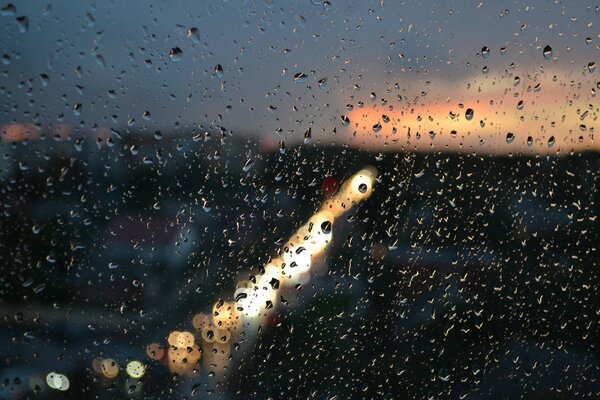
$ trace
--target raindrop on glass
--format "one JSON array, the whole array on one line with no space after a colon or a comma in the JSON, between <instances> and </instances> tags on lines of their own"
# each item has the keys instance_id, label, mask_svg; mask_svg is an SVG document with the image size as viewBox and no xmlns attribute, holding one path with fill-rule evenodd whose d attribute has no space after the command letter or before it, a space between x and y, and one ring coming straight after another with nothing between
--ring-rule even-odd
<instances>
[{"instance_id":1,"label":"raindrop on glass","mask_svg":"<svg viewBox=\"0 0 600 400\"><path fill-rule=\"evenodd\" d=\"M178 47L175 47L171 49L169 53L169 57L172 62L178 62L182 60L183 55L183 51Z\"/></svg>"},{"instance_id":2,"label":"raindrop on glass","mask_svg":"<svg viewBox=\"0 0 600 400\"><path fill-rule=\"evenodd\" d=\"M481 49L481 54L483 58L489 58L491 54L489 47L485 46Z\"/></svg>"},{"instance_id":3,"label":"raindrop on glass","mask_svg":"<svg viewBox=\"0 0 600 400\"><path fill-rule=\"evenodd\" d=\"M473 109L469 108L468 108L465 113L465 118L469 121L473 119L474 113Z\"/></svg>"}]
</instances>

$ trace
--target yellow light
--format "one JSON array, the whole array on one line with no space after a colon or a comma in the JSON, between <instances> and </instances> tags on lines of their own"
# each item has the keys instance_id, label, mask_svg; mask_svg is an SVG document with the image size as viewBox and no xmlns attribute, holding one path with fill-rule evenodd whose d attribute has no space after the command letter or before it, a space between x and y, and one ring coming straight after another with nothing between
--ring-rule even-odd
<instances>
[{"instance_id":1,"label":"yellow light","mask_svg":"<svg viewBox=\"0 0 600 400\"><path fill-rule=\"evenodd\" d=\"M163 358L165 353L165 352L161 345L157 343L153 343L149 345L148 345L146 349L146 353L149 358L155 360L159 360Z\"/></svg>"},{"instance_id":2,"label":"yellow light","mask_svg":"<svg viewBox=\"0 0 600 400\"><path fill-rule=\"evenodd\" d=\"M181 348L186 348L190 347L194 345L195 339L192 333L191 332L183 331L185 332L180 332L178 336L177 335L176 343L177 343L176 347Z\"/></svg>"},{"instance_id":3,"label":"yellow light","mask_svg":"<svg viewBox=\"0 0 600 400\"><path fill-rule=\"evenodd\" d=\"M210 323L210 318L207 314L199 313L194 316L192 320L192 324L194 328L200 331L206 326Z\"/></svg>"},{"instance_id":4,"label":"yellow light","mask_svg":"<svg viewBox=\"0 0 600 400\"><path fill-rule=\"evenodd\" d=\"M172 331L169 335L167 340L170 346L178 347L178 338L181 332L177 331Z\"/></svg>"},{"instance_id":5,"label":"yellow light","mask_svg":"<svg viewBox=\"0 0 600 400\"><path fill-rule=\"evenodd\" d=\"M285 266L285 271L292 279L299 274L300 274L309 270L311 265L311 255L303 243L295 246L291 244L284 250L283 259Z\"/></svg>"},{"instance_id":6,"label":"yellow light","mask_svg":"<svg viewBox=\"0 0 600 400\"><path fill-rule=\"evenodd\" d=\"M101 364L102 374L103 372L104 376L110 379L114 378L118 375L119 371L119 366L117 362L113 359L107 358L109 359L104 359Z\"/></svg>"},{"instance_id":7,"label":"yellow light","mask_svg":"<svg viewBox=\"0 0 600 400\"><path fill-rule=\"evenodd\" d=\"M234 304L228 302L224 302L218 301L213 307L213 320L215 325L221 327L236 326L240 317L239 313L236 309Z\"/></svg>"},{"instance_id":8,"label":"yellow light","mask_svg":"<svg viewBox=\"0 0 600 400\"><path fill-rule=\"evenodd\" d=\"M128 363L126 367L126 371L129 376L133 378L138 379L142 377L145 373L145 366L139 361L135 360Z\"/></svg>"}]
</instances>

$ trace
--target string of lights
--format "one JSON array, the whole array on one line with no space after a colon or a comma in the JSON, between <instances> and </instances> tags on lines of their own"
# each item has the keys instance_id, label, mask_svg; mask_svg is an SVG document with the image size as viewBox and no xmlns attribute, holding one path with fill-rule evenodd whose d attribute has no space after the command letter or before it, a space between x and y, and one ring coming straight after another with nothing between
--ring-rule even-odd
<instances>
[{"instance_id":1,"label":"string of lights","mask_svg":"<svg viewBox=\"0 0 600 400\"><path fill-rule=\"evenodd\" d=\"M273 258L260 269L258 274L250 276L237 282L232 298L228 300L219 300L213 305L211 314L197 313L191 320L194 331L171 331L167 338L167 347L155 342L147 346L146 351L148 358L166 365L173 374L186 375L196 373L203 369L211 374L219 374L228 368L232 358L231 354L233 346L240 347L236 342L242 332L256 331L248 328L260 325L278 305L280 291L310 281L311 269L325 252L332 241L335 221L357 204L371 196L376 181L377 171L374 167L366 167L353 175L341 185L339 190L324 201L319 210L286 241ZM114 359L95 359L94 370L106 378L113 379L118 375L119 367ZM144 375L146 366L142 362L135 360L129 362L125 369L130 378L139 379ZM247 343L250 335L244 335Z\"/></svg>"}]
</instances>

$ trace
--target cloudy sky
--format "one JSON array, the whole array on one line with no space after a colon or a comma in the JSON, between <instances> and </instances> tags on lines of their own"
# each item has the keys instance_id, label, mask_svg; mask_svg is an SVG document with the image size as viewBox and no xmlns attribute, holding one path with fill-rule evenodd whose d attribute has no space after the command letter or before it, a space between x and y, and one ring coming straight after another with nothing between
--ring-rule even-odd
<instances>
[{"instance_id":1,"label":"cloudy sky","mask_svg":"<svg viewBox=\"0 0 600 400\"><path fill-rule=\"evenodd\" d=\"M427 6L393 1L332 1L328 4L309 1L234 1L56 2L16 2L3 4L1 35L2 66L0 123L5 131L15 124L37 124L47 129L65 125L82 132L112 129L183 131L221 127L245 134L260 135L265 142L299 142L309 127L316 141L344 143L375 149L431 150L483 148L491 152L522 151L561 151L594 148L593 129L598 113L595 94L600 76L595 64L599 51L598 7L590 2L427 2ZM468 121L465 114L470 107L474 117ZM553 50L544 56L546 45Z\"/></svg>"}]
</instances>

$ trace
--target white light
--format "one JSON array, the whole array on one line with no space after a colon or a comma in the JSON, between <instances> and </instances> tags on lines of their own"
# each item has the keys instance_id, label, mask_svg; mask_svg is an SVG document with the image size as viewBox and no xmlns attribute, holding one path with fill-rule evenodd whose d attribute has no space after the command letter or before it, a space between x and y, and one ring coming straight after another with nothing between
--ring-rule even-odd
<instances>
[{"instance_id":1,"label":"white light","mask_svg":"<svg viewBox=\"0 0 600 400\"><path fill-rule=\"evenodd\" d=\"M142 377L145 373L145 366L139 361L135 360L128 363L126 367L126 371L129 376L133 378L138 379Z\"/></svg>"},{"instance_id":2,"label":"white light","mask_svg":"<svg viewBox=\"0 0 600 400\"><path fill-rule=\"evenodd\" d=\"M311 255L309 251L301 245L296 246L288 248L284 253L283 258L285 265L285 271L292 279L299 274L300 274L309 270L311 266Z\"/></svg>"},{"instance_id":3,"label":"white light","mask_svg":"<svg viewBox=\"0 0 600 400\"><path fill-rule=\"evenodd\" d=\"M53 372L49 372L46 377L46 382L49 387L56 390L65 391L69 389L70 385L69 379L64 375L59 373Z\"/></svg>"}]
</instances>

